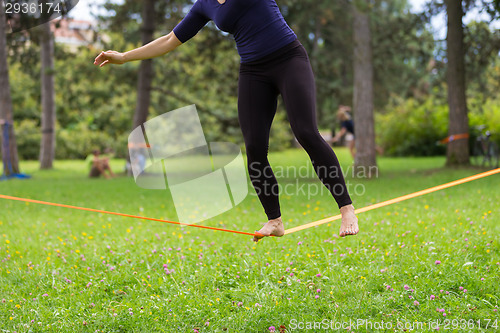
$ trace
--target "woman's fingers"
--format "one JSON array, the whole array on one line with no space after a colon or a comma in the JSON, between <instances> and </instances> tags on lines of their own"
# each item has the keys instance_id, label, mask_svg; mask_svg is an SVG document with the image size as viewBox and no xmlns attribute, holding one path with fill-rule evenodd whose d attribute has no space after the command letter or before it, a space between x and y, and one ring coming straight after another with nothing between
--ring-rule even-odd
<instances>
[{"instance_id":1,"label":"woman's fingers","mask_svg":"<svg viewBox=\"0 0 500 333\"><path fill-rule=\"evenodd\" d=\"M103 50L95 59L94 64L96 65L100 65L105 59L105 54Z\"/></svg>"},{"instance_id":2,"label":"woman's fingers","mask_svg":"<svg viewBox=\"0 0 500 333\"><path fill-rule=\"evenodd\" d=\"M108 50L110 51L103 51L95 58L94 63L96 65L100 65L98 66L102 67L107 64L122 64L123 62L121 55L121 53L114 51Z\"/></svg>"}]
</instances>

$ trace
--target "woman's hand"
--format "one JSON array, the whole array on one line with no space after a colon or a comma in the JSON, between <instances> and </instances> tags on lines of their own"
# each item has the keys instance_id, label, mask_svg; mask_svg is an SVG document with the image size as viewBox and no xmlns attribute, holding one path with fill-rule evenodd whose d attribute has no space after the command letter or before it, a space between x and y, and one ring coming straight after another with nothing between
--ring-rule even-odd
<instances>
[{"instance_id":1,"label":"woman's hand","mask_svg":"<svg viewBox=\"0 0 500 333\"><path fill-rule=\"evenodd\" d=\"M112 51L111 50L107 51L103 51L95 58L94 65L99 65L97 66L102 67L108 64L116 64L120 65L126 62L125 57L124 59L124 54L116 51Z\"/></svg>"},{"instance_id":2,"label":"woman's hand","mask_svg":"<svg viewBox=\"0 0 500 333\"><path fill-rule=\"evenodd\" d=\"M166 35L162 36L147 44L138 48L122 53L115 51L102 51L95 59L94 64L102 67L108 64L122 64L131 61L150 59L163 55L173 50L182 44L173 31Z\"/></svg>"}]
</instances>

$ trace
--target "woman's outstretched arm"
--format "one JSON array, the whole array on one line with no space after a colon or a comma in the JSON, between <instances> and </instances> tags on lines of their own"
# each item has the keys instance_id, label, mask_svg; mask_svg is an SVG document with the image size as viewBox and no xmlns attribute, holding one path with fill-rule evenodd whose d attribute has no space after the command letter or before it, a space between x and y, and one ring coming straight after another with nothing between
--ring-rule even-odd
<instances>
[{"instance_id":1,"label":"woman's outstretched arm","mask_svg":"<svg viewBox=\"0 0 500 333\"><path fill-rule=\"evenodd\" d=\"M149 59L163 55L173 50L182 44L173 31L168 34L157 39L141 47L122 53L115 51L102 51L95 59L94 64L102 67L108 64L122 64L131 61Z\"/></svg>"}]
</instances>

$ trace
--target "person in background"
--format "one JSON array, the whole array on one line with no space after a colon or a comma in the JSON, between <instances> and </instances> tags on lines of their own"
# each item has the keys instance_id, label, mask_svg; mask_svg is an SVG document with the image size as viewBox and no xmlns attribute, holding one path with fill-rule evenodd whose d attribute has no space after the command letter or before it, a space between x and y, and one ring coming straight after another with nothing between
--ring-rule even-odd
<instances>
[{"instance_id":1,"label":"person in background","mask_svg":"<svg viewBox=\"0 0 500 333\"><path fill-rule=\"evenodd\" d=\"M341 129L331 140L332 144L333 143L337 142L340 138L348 133L352 134L353 138L349 143L349 147L353 160L355 157L355 140L354 127L354 123L350 114L351 108L348 106L340 105L337 113L337 117L340 122ZM384 151L381 147L375 146L376 152L383 156Z\"/></svg>"},{"instance_id":2,"label":"person in background","mask_svg":"<svg viewBox=\"0 0 500 333\"><path fill-rule=\"evenodd\" d=\"M109 162L109 157L105 156L101 156L100 151L96 149L86 158L86 162L89 164L90 168L89 177L92 178L97 178L101 176L101 175L108 179L115 176L115 175L110 167Z\"/></svg>"},{"instance_id":3,"label":"person in background","mask_svg":"<svg viewBox=\"0 0 500 333\"><path fill-rule=\"evenodd\" d=\"M353 135L353 139L349 143L349 147L353 160L355 157L355 150L354 127L354 123L351 116L348 112L352 109L348 106L340 105L337 113L337 117L340 122L341 129L331 140L332 144L336 142L342 137L346 134L349 133Z\"/></svg>"}]
</instances>

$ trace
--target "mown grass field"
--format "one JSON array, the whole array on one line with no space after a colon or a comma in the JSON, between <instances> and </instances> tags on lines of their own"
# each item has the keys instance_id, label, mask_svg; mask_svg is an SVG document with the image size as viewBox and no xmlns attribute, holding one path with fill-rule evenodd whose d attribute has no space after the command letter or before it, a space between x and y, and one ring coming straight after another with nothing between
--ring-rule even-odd
<instances>
[{"instance_id":1,"label":"mown grass field","mask_svg":"<svg viewBox=\"0 0 500 333\"><path fill-rule=\"evenodd\" d=\"M356 237L338 238L338 221L277 238L265 239L255 245L248 236L34 204L0 200L0 332L268 332L273 331L320 332L329 330L363 332L402 331L424 332L437 330L453 332L499 331L500 279L500 176L496 175L358 215L361 232ZM168 192L141 189L129 178L89 180L85 165L79 161L57 161L54 171L39 171L36 162L23 162L22 171L33 175L32 179L0 182L0 194L166 219L176 219ZM478 169L445 169L444 158L391 158L381 157L378 178L369 180L346 175L357 208L482 172ZM321 187L311 169L294 179L290 167L306 170L309 164L306 154L299 149L270 154L271 165L281 171L280 184L289 185L281 198L283 218L288 228L337 214L336 204L326 191L310 194ZM246 200L232 210L202 223L210 226L253 232L266 220L253 190ZM338 149L338 155L346 172L352 161L346 149ZM124 162L115 160L112 165L115 171L122 169Z\"/></svg>"}]
</instances>

